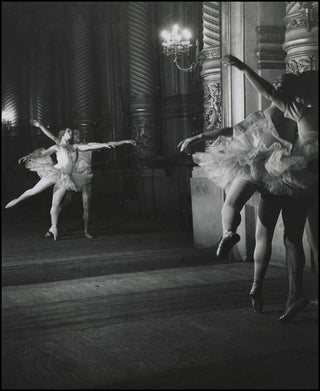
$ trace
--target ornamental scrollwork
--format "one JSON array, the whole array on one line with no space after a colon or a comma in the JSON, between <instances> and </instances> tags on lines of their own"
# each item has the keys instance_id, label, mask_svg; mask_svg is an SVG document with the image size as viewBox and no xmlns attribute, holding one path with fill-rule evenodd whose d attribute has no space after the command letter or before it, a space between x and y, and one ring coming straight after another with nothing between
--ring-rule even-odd
<instances>
[{"instance_id":1,"label":"ornamental scrollwork","mask_svg":"<svg viewBox=\"0 0 320 391\"><path fill-rule=\"evenodd\" d=\"M318 70L318 56L303 56L303 57L292 59L287 61L286 66L286 68L287 72L291 72L297 74L310 70Z\"/></svg>"},{"instance_id":2,"label":"ornamental scrollwork","mask_svg":"<svg viewBox=\"0 0 320 391\"><path fill-rule=\"evenodd\" d=\"M133 123L132 130L136 143L135 152L138 157L152 157L154 154L154 148L155 144L154 135L154 126L152 122L152 117L142 116L133 118Z\"/></svg>"},{"instance_id":3,"label":"ornamental scrollwork","mask_svg":"<svg viewBox=\"0 0 320 391\"><path fill-rule=\"evenodd\" d=\"M217 82L208 85L204 85L204 128L207 130L217 127L221 127L222 122L221 109L221 83Z\"/></svg>"}]
</instances>

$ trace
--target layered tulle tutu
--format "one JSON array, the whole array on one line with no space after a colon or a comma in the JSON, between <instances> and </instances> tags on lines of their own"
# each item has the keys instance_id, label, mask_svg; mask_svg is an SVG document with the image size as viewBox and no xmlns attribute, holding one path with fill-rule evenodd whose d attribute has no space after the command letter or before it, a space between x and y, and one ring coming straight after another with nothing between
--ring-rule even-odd
<instances>
[{"instance_id":1,"label":"layered tulle tutu","mask_svg":"<svg viewBox=\"0 0 320 391\"><path fill-rule=\"evenodd\" d=\"M37 172L40 178L45 178L51 181L56 184L58 188L63 188L67 190L79 191L80 189L73 180L71 176L58 169L54 167L54 163L50 155L45 157L34 158L30 157L26 159L25 167L31 171ZM41 148L32 153L36 153L45 150Z\"/></svg>"},{"instance_id":2,"label":"layered tulle tutu","mask_svg":"<svg viewBox=\"0 0 320 391\"><path fill-rule=\"evenodd\" d=\"M233 137L220 136L202 153L194 153L193 158L194 162L203 168L211 180L218 186L227 191L235 178L242 178L256 184L259 189L277 195L303 196L312 193L317 185L318 179L317 173L312 171L309 166L312 159L317 159L318 143L317 139L309 140L303 140L294 147L293 144L281 138L275 128L269 115L261 110L248 116L245 120L234 126Z\"/></svg>"}]
</instances>

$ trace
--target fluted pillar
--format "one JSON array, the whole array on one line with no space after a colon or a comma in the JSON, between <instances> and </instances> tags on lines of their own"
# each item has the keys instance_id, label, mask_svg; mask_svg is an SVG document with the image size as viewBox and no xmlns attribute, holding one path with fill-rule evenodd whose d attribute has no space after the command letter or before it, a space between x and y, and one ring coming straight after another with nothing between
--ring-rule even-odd
<instances>
[{"instance_id":1,"label":"fluted pillar","mask_svg":"<svg viewBox=\"0 0 320 391\"><path fill-rule=\"evenodd\" d=\"M12 136L16 135L17 128L20 124L20 119L18 103L19 91L18 64L16 60L18 54L11 48L18 48L16 37L10 37L11 39L10 43L5 42L3 50L3 67L2 71L3 73L2 77L3 81L2 92L2 111L4 111L10 116L11 120L11 127L3 129L5 135Z\"/></svg>"},{"instance_id":2,"label":"fluted pillar","mask_svg":"<svg viewBox=\"0 0 320 391\"><path fill-rule=\"evenodd\" d=\"M53 106L52 97L53 89L52 74L53 70L52 63L53 58L52 55L51 37L50 32L50 27L46 25L46 20L37 20L37 26L34 31L34 36L35 42L33 54L32 81L31 91L32 97L32 118L37 120L46 126L52 125L53 117ZM43 136L43 134L39 128L32 127L32 130L36 136Z\"/></svg>"},{"instance_id":3,"label":"fluted pillar","mask_svg":"<svg viewBox=\"0 0 320 391\"><path fill-rule=\"evenodd\" d=\"M83 132L83 136L87 139L92 139L94 130L94 109L93 80L94 74L92 64L91 52L90 17L89 9L87 4L77 4L70 7L71 16L72 50L72 71L71 96L72 106L73 126L79 129Z\"/></svg>"},{"instance_id":4,"label":"fluted pillar","mask_svg":"<svg viewBox=\"0 0 320 391\"><path fill-rule=\"evenodd\" d=\"M128 2L129 50L130 99L131 123L131 128L132 136L136 141L137 145L135 149L137 157L143 158L147 157L151 157L155 155L155 126L153 116L153 69L151 35L151 19L150 6L148 2Z\"/></svg>"},{"instance_id":5,"label":"fluted pillar","mask_svg":"<svg viewBox=\"0 0 320 391\"><path fill-rule=\"evenodd\" d=\"M287 2L286 7L286 14L285 21L286 25L285 40L283 48L287 55L285 60L287 71L296 73L297 74L307 70L318 70L318 2Z\"/></svg>"},{"instance_id":6,"label":"fluted pillar","mask_svg":"<svg viewBox=\"0 0 320 391\"><path fill-rule=\"evenodd\" d=\"M220 127L222 123L221 112L221 64L220 66L221 54L220 27L220 8L221 6L220 2L203 2L203 49L201 53L202 61L202 70L201 75L203 79L204 103L204 130L208 130L215 127Z\"/></svg>"}]
</instances>

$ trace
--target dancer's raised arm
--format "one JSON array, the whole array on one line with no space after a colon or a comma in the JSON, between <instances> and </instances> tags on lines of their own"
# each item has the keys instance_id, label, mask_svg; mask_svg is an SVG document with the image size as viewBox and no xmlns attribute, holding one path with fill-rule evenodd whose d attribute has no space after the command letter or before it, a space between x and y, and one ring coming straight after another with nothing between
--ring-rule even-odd
<instances>
[{"instance_id":1,"label":"dancer's raised arm","mask_svg":"<svg viewBox=\"0 0 320 391\"><path fill-rule=\"evenodd\" d=\"M206 131L200 134L185 139L179 142L178 146L176 147L180 149L180 152L184 152L189 146L190 144L201 141L202 140L213 140L217 138L217 137L221 135L226 136L232 136L233 131L233 127L226 127L224 128L218 128L208 131Z\"/></svg>"},{"instance_id":2,"label":"dancer's raised arm","mask_svg":"<svg viewBox=\"0 0 320 391\"><path fill-rule=\"evenodd\" d=\"M47 129L39 122L35 120L31 119L30 122L30 124L36 127L39 127L43 133L57 144L59 144L59 138L57 137L51 132Z\"/></svg>"},{"instance_id":3,"label":"dancer's raised arm","mask_svg":"<svg viewBox=\"0 0 320 391\"><path fill-rule=\"evenodd\" d=\"M267 81L261 77L255 72L246 64L236 57L231 55L226 55L222 61L222 65L227 66L235 66L238 70L243 71L245 75L254 88L263 96L274 103L281 111L285 111L287 103L284 98L284 96L275 89L272 84Z\"/></svg>"}]
</instances>

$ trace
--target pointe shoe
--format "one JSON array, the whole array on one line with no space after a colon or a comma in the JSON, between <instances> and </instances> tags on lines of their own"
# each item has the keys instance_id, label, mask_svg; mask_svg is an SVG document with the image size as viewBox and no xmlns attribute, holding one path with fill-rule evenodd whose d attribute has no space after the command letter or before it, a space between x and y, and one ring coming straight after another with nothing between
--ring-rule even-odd
<instances>
[{"instance_id":1,"label":"pointe shoe","mask_svg":"<svg viewBox=\"0 0 320 391\"><path fill-rule=\"evenodd\" d=\"M298 312L300 312L310 304L308 303L310 303L308 299L302 296L297 300L292 303L280 317L278 320L281 323L287 323L291 321L295 316Z\"/></svg>"},{"instance_id":2,"label":"pointe shoe","mask_svg":"<svg viewBox=\"0 0 320 391\"><path fill-rule=\"evenodd\" d=\"M53 237L55 241L57 240L58 236L58 232L57 227L51 226L47 233L45 235L46 238L51 238Z\"/></svg>"},{"instance_id":3,"label":"pointe shoe","mask_svg":"<svg viewBox=\"0 0 320 391\"><path fill-rule=\"evenodd\" d=\"M18 199L15 199L13 200L6 205L5 207L6 209L14 206L15 204L16 206L17 200Z\"/></svg>"},{"instance_id":4,"label":"pointe shoe","mask_svg":"<svg viewBox=\"0 0 320 391\"><path fill-rule=\"evenodd\" d=\"M240 236L236 233L229 231L225 234L224 234L220 240L216 253L216 256L221 259L226 259L231 249L236 243L240 241Z\"/></svg>"},{"instance_id":5,"label":"pointe shoe","mask_svg":"<svg viewBox=\"0 0 320 391\"><path fill-rule=\"evenodd\" d=\"M84 234L86 238L91 239L95 238L96 237L92 235L88 232L84 232Z\"/></svg>"},{"instance_id":6,"label":"pointe shoe","mask_svg":"<svg viewBox=\"0 0 320 391\"><path fill-rule=\"evenodd\" d=\"M262 313L263 311L263 307L264 301L262 293L262 285L257 283L254 283L249 294L250 300L251 298L251 303L253 310L257 313Z\"/></svg>"}]
</instances>

